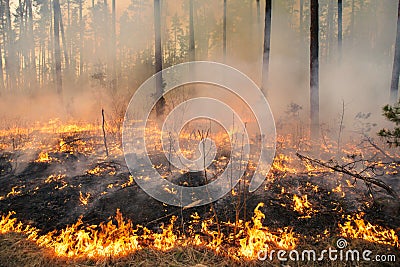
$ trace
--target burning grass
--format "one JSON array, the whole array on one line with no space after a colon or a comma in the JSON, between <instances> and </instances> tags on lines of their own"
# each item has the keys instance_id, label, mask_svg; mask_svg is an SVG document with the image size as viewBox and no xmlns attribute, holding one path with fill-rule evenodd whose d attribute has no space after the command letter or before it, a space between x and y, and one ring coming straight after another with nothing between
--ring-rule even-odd
<instances>
[{"instance_id":1,"label":"burning grass","mask_svg":"<svg viewBox=\"0 0 400 267\"><path fill-rule=\"evenodd\" d=\"M371 146L359 147L353 144L344 145L341 153L326 161L328 167L334 164L343 166L350 174L342 173L308 161L303 161L296 156L296 152L306 153L310 150L299 148L314 146L304 138L296 142L287 136L279 136L278 152L267 180L262 188L252 195L247 194L248 176L243 177L230 194L215 203L215 214L208 209L173 209L148 198L137 186L132 175L127 172L118 140L107 136L111 153L109 157L105 158L100 125L71 123L63 124L56 120L47 126L37 125L32 130L10 129L2 131L1 146L11 150L1 157L0 193L0 209L4 214L0 223L0 246L11 246L0 257L15 265L61 266L80 262L86 265L129 264L147 266L194 266L199 263L208 266L248 266L261 264L257 259L258 252L265 247L288 250L310 246L325 249L333 244L339 236L363 242L362 246L399 251L398 231L399 221L387 203L379 200L386 193L366 180L353 180L352 173L375 179L380 177L398 189L400 183L396 180L400 167L397 162L388 161L388 155L393 158L398 157L395 153L384 155ZM154 164L164 177L171 175L170 166L160 156L160 143L154 141L153 154ZM218 151L217 158L207 171L210 180L225 168L229 153ZM328 139L321 147L318 157L329 158L336 145ZM26 250L33 259L31 263L22 257L10 257ZM33 156L25 161L17 157L33 149ZM246 171L247 176L255 169L255 162L249 162ZM195 143L195 135L186 132L188 143ZM359 211L365 211L372 220L366 221ZM149 130L152 139L160 132ZM217 135L219 139L226 143L226 135ZM10 210L15 210L21 221L17 220ZM386 218L389 223L382 223L378 216ZM365 160L365 155L371 155L372 160ZM180 178L184 177L183 172L177 172ZM106 220L117 209L116 215ZM124 210L124 218L118 208ZM190 180L181 181L190 185Z\"/></svg>"},{"instance_id":2,"label":"burning grass","mask_svg":"<svg viewBox=\"0 0 400 267\"><path fill-rule=\"evenodd\" d=\"M99 258L124 256L147 247L162 251L168 251L176 247L199 246L207 247L217 252L229 249L229 254L234 260L242 257L254 260L257 256L257 252L266 245L284 249L291 249L296 247L297 239L294 234L289 228L279 229L275 232L271 232L268 228L262 225L262 221L266 216L258 209L264 205L260 203L254 211L254 216L251 222L246 222L239 225L240 231L235 235L231 233L218 235L215 231L211 230L216 223L212 220L202 220L200 233L195 233L192 225L186 234L174 228L177 217L173 216L168 225L160 227L157 233L139 225L134 227L131 221L124 218L118 209L115 217L107 222L99 225L85 225L80 218L75 224L58 231L53 231L46 234L41 234L39 229L28 225L24 225L14 217L14 211L2 216L0 223L0 233L3 234L12 232L24 234L28 240L34 241L38 246L51 249L58 257L79 258ZM241 245L237 247L228 247L224 245L236 241ZM206 235L208 238L201 237Z\"/></svg>"},{"instance_id":3,"label":"burning grass","mask_svg":"<svg viewBox=\"0 0 400 267\"><path fill-rule=\"evenodd\" d=\"M380 244L384 244L392 246L396 248L400 248L399 244L399 240L395 230L391 229L386 229L379 225L374 225L367 221L363 219L364 214L357 214L352 216L347 214L347 221L343 224L339 224L340 233L344 237L356 239L362 239L371 242Z\"/></svg>"},{"instance_id":4,"label":"burning grass","mask_svg":"<svg viewBox=\"0 0 400 267\"><path fill-rule=\"evenodd\" d=\"M264 205L260 203L256 208L252 220L243 224L238 235L217 236L206 227L212 227L212 220L202 220L202 231L203 237L199 234L193 233L182 234L175 227L177 217L172 217L169 224L160 228L159 232L153 232L142 226L133 227L132 222L123 218L122 214L118 210L115 217L98 226L85 224L80 220L74 224L59 231L55 231L44 234L34 227L24 225L15 218L13 212L2 216L0 223L0 245L2 249L0 253L0 260L7 262L8 266L73 266L77 264L106 266L116 264L140 264L144 266L166 266L171 264L175 266L257 266L263 262L257 261L258 252L266 248L290 250L295 248L302 249L310 249L310 242L294 233L291 229L285 228L272 232L261 223L266 216L258 209ZM350 239L356 238L374 243L375 252L394 251L389 247L378 247L379 243L399 248L398 237L393 230L365 222L360 215L347 217L345 225L338 225L342 235ZM311 247L317 250L322 246L325 250L332 238L326 230L324 235L317 245ZM299 266L307 266L307 262L298 262ZM199 217L194 214L195 222L199 222ZM364 247L360 243L355 242L356 247ZM204 238L204 236L213 237L212 239ZM189 227L189 232L195 228Z\"/></svg>"}]
</instances>

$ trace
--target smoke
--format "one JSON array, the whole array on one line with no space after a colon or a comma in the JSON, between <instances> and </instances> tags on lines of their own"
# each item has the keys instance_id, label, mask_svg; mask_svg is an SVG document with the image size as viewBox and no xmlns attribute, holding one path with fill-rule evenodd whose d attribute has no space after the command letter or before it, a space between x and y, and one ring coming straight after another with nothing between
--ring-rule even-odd
<instances>
[{"instance_id":1,"label":"smoke","mask_svg":"<svg viewBox=\"0 0 400 267\"><path fill-rule=\"evenodd\" d=\"M79 59L79 27L74 20L64 27L71 32L65 36L71 47L71 63L75 66L73 78L63 72L64 89L62 96L56 94L51 70L47 75L48 85L11 94L2 94L0 100L0 113L3 120L47 121L53 118L83 120L91 121L100 119L102 107L111 117L122 116L130 98L139 85L154 73L153 60L154 35L153 30L153 9L151 5L133 0L132 4L117 4L117 48L116 59L110 58L109 45L102 49L95 41L102 42L110 38L110 28L101 28L106 20L101 19L101 2L92 10L89 6L84 7L85 28L94 30L85 32L83 55L85 62L83 76L76 76ZM359 112L369 114L368 121L378 123L380 127L386 125L381 115L381 107L388 102L389 88L397 17L395 1L371 1L356 2L354 10L350 3L345 4L343 12L343 45L342 56L337 51L337 14L336 3L329 5L329 0L321 0L320 5L320 113L321 123L333 128L338 127L344 102L344 124L347 132L356 131L355 118ZM290 114L287 107L293 102L301 106L299 113L303 122L308 123L309 107L309 3L305 1L302 23L299 16L299 1L273 1L269 80L265 90L276 121L284 124ZM196 59L223 62L240 70L261 86L261 75L264 11L262 0L258 17L256 1L229 0L227 8L227 54L225 60L222 53L222 26L223 2L207 1L196 1L194 22L195 26ZM162 32L164 67L188 61L188 2L183 1L166 1L162 7ZM116 61L118 84L117 92L112 92L110 85L114 80L110 61ZM73 5L71 19L78 14L77 6ZM121 9L128 5L132 8Z\"/></svg>"}]
</instances>

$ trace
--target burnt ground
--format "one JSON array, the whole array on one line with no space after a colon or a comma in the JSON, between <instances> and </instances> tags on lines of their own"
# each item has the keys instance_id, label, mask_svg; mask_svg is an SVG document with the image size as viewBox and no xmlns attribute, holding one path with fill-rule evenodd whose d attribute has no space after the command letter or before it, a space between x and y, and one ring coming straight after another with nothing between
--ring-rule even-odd
<instances>
[{"instance_id":1,"label":"burnt ground","mask_svg":"<svg viewBox=\"0 0 400 267\"><path fill-rule=\"evenodd\" d=\"M17 153L4 153L0 160L1 173L0 178L0 212L4 214L14 210L18 219L35 226L45 232L63 228L67 225L74 224L81 215L84 223L95 224L106 221L120 209L124 217L130 219L135 224L140 224L156 231L162 223L168 222L172 215L183 216L184 225L190 220L190 215L196 212L204 219L212 216L210 205L186 209L168 206L150 197L131 180L123 156L111 157L107 159L90 156L83 153L57 152L49 153L49 162L36 162L38 155L37 151L26 161ZM384 193L374 192L374 199L361 182L357 182L354 187L346 184L345 180L352 179L335 173L321 172L310 176L306 173L292 174L274 169L263 187L251 194L245 192L244 188L236 187L236 196L229 195L214 203L220 221L234 221L238 209L240 219L249 220L258 202L264 202L265 206L261 209L266 216L264 224L272 229L290 226L294 232L310 237L319 235L326 229L333 234L338 233L338 222L344 221L343 215L357 213L361 211L366 213L365 218L371 222L400 231L399 204ZM293 194L300 196L307 195L314 211L307 216L293 210ZM191 175L185 174L177 178L175 182L197 186L203 177L201 173ZM390 181L395 190L399 190L398 175L389 175L382 178ZM340 182L343 186L343 192L332 191ZM85 206L79 198L89 195Z\"/></svg>"}]
</instances>

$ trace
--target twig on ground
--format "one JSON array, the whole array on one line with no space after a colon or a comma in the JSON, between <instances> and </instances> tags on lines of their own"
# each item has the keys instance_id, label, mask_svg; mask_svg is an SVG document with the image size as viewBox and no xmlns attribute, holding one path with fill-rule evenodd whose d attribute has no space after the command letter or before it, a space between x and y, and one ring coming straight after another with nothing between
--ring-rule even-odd
<instances>
[{"instance_id":1,"label":"twig on ground","mask_svg":"<svg viewBox=\"0 0 400 267\"><path fill-rule=\"evenodd\" d=\"M297 156L303 161L307 161L312 164L318 165L332 170L338 172L345 174L364 181L369 188L371 184L372 184L386 190L387 193L396 199L399 200L397 193L388 185L386 184L382 181L378 179L372 177L368 177L364 176L359 173L351 171L344 166L342 166L334 162L325 162L317 159L313 159L309 157L296 153Z\"/></svg>"}]
</instances>

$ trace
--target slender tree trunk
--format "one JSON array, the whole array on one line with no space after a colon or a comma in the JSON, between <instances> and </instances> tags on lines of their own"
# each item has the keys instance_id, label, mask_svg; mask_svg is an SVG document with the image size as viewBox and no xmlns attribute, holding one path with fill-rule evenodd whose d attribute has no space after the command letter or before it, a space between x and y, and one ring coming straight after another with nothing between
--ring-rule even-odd
<instances>
[{"instance_id":1,"label":"slender tree trunk","mask_svg":"<svg viewBox=\"0 0 400 267\"><path fill-rule=\"evenodd\" d=\"M224 63L226 63L227 47L227 0L224 0L223 11L223 57Z\"/></svg>"},{"instance_id":2,"label":"slender tree trunk","mask_svg":"<svg viewBox=\"0 0 400 267\"><path fill-rule=\"evenodd\" d=\"M65 36L64 26L62 18L61 10L60 9L58 16L59 14L59 24L61 35L62 42L63 46L64 57L65 61L65 67L66 73L69 73L69 60L68 51L68 47Z\"/></svg>"},{"instance_id":3,"label":"slender tree trunk","mask_svg":"<svg viewBox=\"0 0 400 267\"><path fill-rule=\"evenodd\" d=\"M3 56L1 44L0 45L0 95L5 92L4 82L3 63ZM3 0L0 0L0 12L1 24L3 31L3 43L5 47L5 40L4 36L5 31L4 24L4 5ZM5 54L4 52L4 56L5 58Z\"/></svg>"},{"instance_id":4,"label":"slender tree trunk","mask_svg":"<svg viewBox=\"0 0 400 267\"><path fill-rule=\"evenodd\" d=\"M264 32L264 40L263 57L263 61L262 82L262 89L266 95L267 92L268 76L269 68L270 46L271 26L271 22L272 4L272 0L265 0L265 11Z\"/></svg>"},{"instance_id":5,"label":"slender tree trunk","mask_svg":"<svg viewBox=\"0 0 400 267\"><path fill-rule=\"evenodd\" d=\"M399 82L400 62L400 0L399 0L398 5L398 10L397 27L395 49L393 64L392 75L390 93L390 98L391 102L396 102L398 99L398 86Z\"/></svg>"},{"instance_id":6,"label":"slender tree trunk","mask_svg":"<svg viewBox=\"0 0 400 267\"><path fill-rule=\"evenodd\" d=\"M106 64L105 69L107 73L109 71L110 59L110 45L109 30L108 26L109 28L108 19L109 21L108 14L108 7L107 0L104 0L103 2L104 16L104 44L106 51L105 53L106 59L105 58Z\"/></svg>"},{"instance_id":7,"label":"slender tree trunk","mask_svg":"<svg viewBox=\"0 0 400 267\"><path fill-rule=\"evenodd\" d=\"M16 70L17 74L16 78L18 85L18 89L20 89L24 90L27 85L25 83L25 79L27 75L27 71L29 68L28 56L26 51L26 47L22 45L22 46L17 47L18 64ZM19 8L18 12L19 18L19 35L17 41L22 43L25 38L26 34L26 31L24 23L24 19L25 1L23 2L19 0Z\"/></svg>"},{"instance_id":8,"label":"slender tree trunk","mask_svg":"<svg viewBox=\"0 0 400 267\"><path fill-rule=\"evenodd\" d=\"M319 137L319 7L318 0L311 0L310 7L311 16L310 33L310 109L311 131L311 138L314 140Z\"/></svg>"},{"instance_id":9,"label":"slender tree trunk","mask_svg":"<svg viewBox=\"0 0 400 267\"><path fill-rule=\"evenodd\" d=\"M334 0L329 0L328 7L327 21L328 23L326 38L325 53L325 61L328 62L330 61L333 49L334 37L334 18L333 20L334 12Z\"/></svg>"},{"instance_id":10,"label":"slender tree trunk","mask_svg":"<svg viewBox=\"0 0 400 267\"><path fill-rule=\"evenodd\" d=\"M302 34L303 32L303 19L304 13L303 15L304 11L304 0L300 0L299 6L300 4L299 13L299 21L300 35L303 36Z\"/></svg>"},{"instance_id":11,"label":"slender tree trunk","mask_svg":"<svg viewBox=\"0 0 400 267\"><path fill-rule=\"evenodd\" d=\"M117 60L116 43L116 5L115 0L112 0L112 46L112 88L114 92L117 88Z\"/></svg>"},{"instance_id":12,"label":"slender tree trunk","mask_svg":"<svg viewBox=\"0 0 400 267\"><path fill-rule=\"evenodd\" d=\"M98 38L96 30L95 25L96 24L92 23L93 36L94 44L93 42L92 56L95 57L96 57L97 54ZM95 12L95 4L94 0L92 0L92 19L93 21L96 15Z\"/></svg>"},{"instance_id":13,"label":"slender tree trunk","mask_svg":"<svg viewBox=\"0 0 400 267\"><path fill-rule=\"evenodd\" d=\"M195 61L195 47L194 28L194 9L193 11L194 6L193 1L195 0L189 0L189 41L189 60L191 61Z\"/></svg>"},{"instance_id":14,"label":"slender tree trunk","mask_svg":"<svg viewBox=\"0 0 400 267\"><path fill-rule=\"evenodd\" d=\"M338 49L339 61L341 60L342 52L342 21L343 5L342 0L338 0Z\"/></svg>"},{"instance_id":15,"label":"slender tree trunk","mask_svg":"<svg viewBox=\"0 0 400 267\"><path fill-rule=\"evenodd\" d=\"M16 58L14 40L11 23L11 18L10 5L9 0L5 0L6 25L7 39L6 43L7 45L5 50L6 54L5 61L6 68L7 82L7 87L9 91L14 90L15 90L16 82L15 73L17 56Z\"/></svg>"},{"instance_id":16,"label":"slender tree trunk","mask_svg":"<svg viewBox=\"0 0 400 267\"><path fill-rule=\"evenodd\" d=\"M350 28L351 30L350 35L352 39L351 40L353 47L354 45L354 37L355 31L354 33L355 27L355 0L352 0L351 9L351 17Z\"/></svg>"},{"instance_id":17,"label":"slender tree trunk","mask_svg":"<svg viewBox=\"0 0 400 267\"><path fill-rule=\"evenodd\" d=\"M161 7L160 0L154 0L154 19L155 41L155 70L156 74L162 71L162 53L161 30ZM165 104L165 100L163 96L163 80L162 75L157 75L156 84L156 99L160 98L156 105L156 112L157 116L163 115L164 111Z\"/></svg>"},{"instance_id":18,"label":"slender tree trunk","mask_svg":"<svg viewBox=\"0 0 400 267\"><path fill-rule=\"evenodd\" d=\"M27 9L28 7L29 25L29 29L30 49L30 68L31 76L33 77L30 77L31 81L35 86L37 83L36 63L35 43L34 34L33 16L32 5L32 0L28 0L28 4Z\"/></svg>"},{"instance_id":19,"label":"slender tree trunk","mask_svg":"<svg viewBox=\"0 0 400 267\"><path fill-rule=\"evenodd\" d=\"M59 22L61 12L60 11L60 7L59 0L53 0L53 5L54 23L53 27L54 29L54 48L55 70L55 74L56 90L58 94L62 94L62 82L61 63L61 59L60 38L60 30L59 28L60 24L60 20Z\"/></svg>"},{"instance_id":20,"label":"slender tree trunk","mask_svg":"<svg viewBox=\"0 0 400 267\"><path fill-rule=\"evenodd\" d=\"M54 43L54 22L52 18L54 17L53 2L53 0L49 0L50 22L49 33L49 41L47 47L47 60L49 65L54 66L55 64L53 55L54 55L55 48ZM47 76L47 79L48 81L52 79L52 74L49 72ZM45 66L44 64L43 67Z\"/></svg>"},{"instance_id":21,"label":"slender tree trunk","mask_svg":"<svg viewBox=\"0 0 400 267\"><path fill-rule=\"evenodd\" d=\"M73 42L71 36L71 9L70 4L71 0L67 0L67 24L66 37L68 45L68 51L70 63L70 66L71 64L73 69L74 69L75 63L74 64L75 58L73 55ZM77 0L79 1L81 0Z\"/></svg>"},{"instance_id":22,"label":"slender tree trunk","mask_svg":"<svg viewBox=\"0 0 400 267\"><path fill-rule=\"evenodd\" d=\"M83 12L83 1L85 0L79 0L79 21L80 29L79 36L80 34L79 53L79 75L82 76L83 74L83 41L84 29Z\"/></svg>"}]
</instances>

